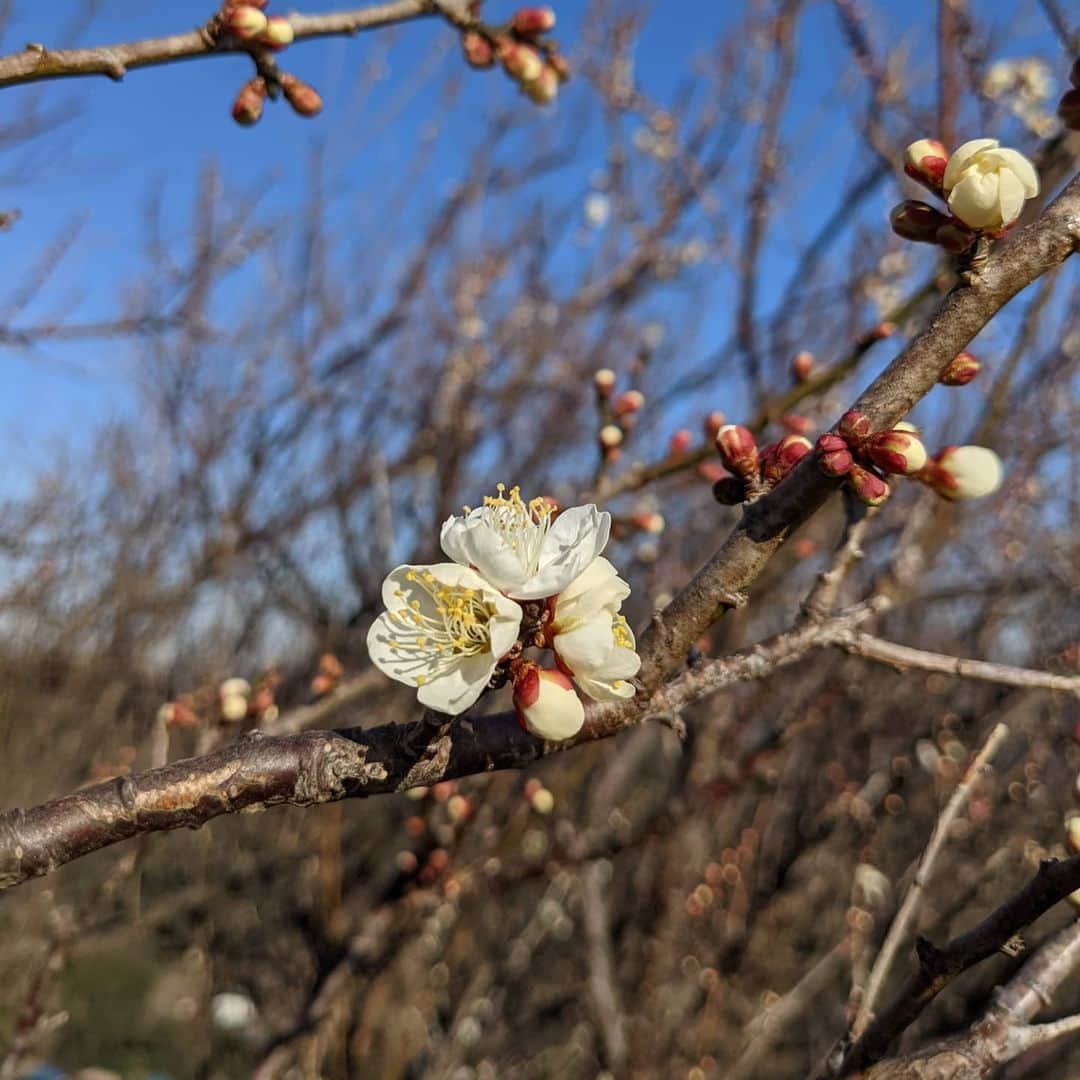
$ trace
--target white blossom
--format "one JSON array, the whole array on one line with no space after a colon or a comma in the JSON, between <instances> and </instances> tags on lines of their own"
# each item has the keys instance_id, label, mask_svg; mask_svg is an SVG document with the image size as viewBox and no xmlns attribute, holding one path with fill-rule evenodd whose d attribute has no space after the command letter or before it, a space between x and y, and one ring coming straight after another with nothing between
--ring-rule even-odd
<instances>
[{"instance_id":1,"label":"white blossom","mask_svg":"<svg viewBox=\"0 0 1080 1080\"><path fill-rule=\"evenodd\" d=\"M995 139L975 139L961 145L950 158L944 174L943 188L950 210L971 229L998 230L1012 223L1019 217L1025 200L1035 197L1039 191L1039 179L1034 166L1024 155L1015 150L1001 147Z\"/></svg>"},{"instance_id":2,"label":"white blossom","mask_svg":"<svg viewBox=\"0 0 1080 1080\"><path fill-rule=\"evenodd\" d=\"M368 633L367 644L372 661L389 677L417 688L420 704L454 716L466 710L481 696L499 660L517 640L522 614L521 607L501 594L472 569L452 562L427 566L402 565L389 574L383 586L382 599L387 610L376 619Z\"/></svg>"},{"instance_id":3,"label":"white blossom","mask_svg":"<svg viewBox=\"0 0 1080 1080\"><path fill-rule=\"evenodd\" d=\"M939 494L949 499L971 499L984 497L997 491L1002 482L1003 472L1001 460L992 449L974 445L946 447L932 460L935 467L931 471L931 484Z\"/></svg>"},{"instance_id":4,"label":"white blossom","mask_svg":"<svg viewBox=\"0 0 1080 1080\"><path fill-rule=\"evenodd\" d=\"M570 508L556 515L553 506L545 499L534 499L524 503L516 486L505 496L505 487L499 484L497 497L485 497L484 505L461 516L452 516L442 525L441 544L444 551L455 562L474 569L492 586L514 599L541 599L558 594L585 570L606 546L610 531L611 516L591 505Z\"/></svg>"},{"instance_id":5,"label":"white blossom","mask_svg":"<svg viewBox=\"0 0 1080 1080\"><path fill-rule=\"evenodd\" d=\"M638 672L641 661L635 650L635 638L619 608L630 592L629 585L619 577L613 565L605 558L599 557L556 598L548 635L561 667L569 673L585 693L597 700L616 700L632 697L636 690L630 681Z\"/></svg>"},{"instance_id":6,"label":"white blossom","mask_svg":"<svg viewBox=\"0 0 1080 1080\"><path fill-rule=\"evenodd\" d=\"M584 706L574 690L572 682L562 672L540 669L532 664L515 684L514 705L525 728L537 737L552 741L566 740L577 734L584 722Z\"/></svg>"}]
</instances>

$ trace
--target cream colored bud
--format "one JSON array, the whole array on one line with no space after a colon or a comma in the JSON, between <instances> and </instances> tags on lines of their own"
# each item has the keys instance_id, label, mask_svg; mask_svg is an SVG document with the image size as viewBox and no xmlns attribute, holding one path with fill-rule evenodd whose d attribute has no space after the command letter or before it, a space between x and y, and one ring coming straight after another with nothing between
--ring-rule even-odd
<instances>
[{"instance_id":1,"label":"cream colored bud","mask_svg":"<svg viewBox=\"0 0 1080 1080\"><path fill-rule=\"evenodd\" d=\"M971 229L995 231L1011 225L1020 215L1025 201L1039 194L1039 178L1034 166L1024 155L1013 149L1000 147L996 139L975 139L960 146L949 161L943 177L943 190L953 214Z\"/></svg>"}]
</instances>

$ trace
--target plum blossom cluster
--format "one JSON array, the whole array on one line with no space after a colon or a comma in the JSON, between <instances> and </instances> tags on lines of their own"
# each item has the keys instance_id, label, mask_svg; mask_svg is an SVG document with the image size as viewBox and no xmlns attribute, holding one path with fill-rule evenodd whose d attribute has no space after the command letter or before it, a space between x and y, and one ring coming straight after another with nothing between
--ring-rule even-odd
<instances>
[{"instance_id":1,"label":"plum blossom cluster","mask_svg":"<svg viewBox=\"0 0 1080 1080\"><path fill-rule=\"evenodd\" d=\"M890 217L893 230L904 239L938 245L955 254L967 252L983 234L995 238L1005 234L1019 218L1025 202L1039 194L1039 179L1033 164L1019 151L1001 146L996 139L981 138L965 142L950 155L942 143L931 139L922 139L907 147L904 170L946 204L948 213L918 200L906 200L892 209Z\"/></svg>"},{"instance_id":2,"label":"plum blossom cluster","mask_svg":"<svg viewBox=\"0 0 1080 1080\"><path fill-rule=\"evenodd\" d=\"M828 476L843 477L855 495L866 505L879 506L890 496L889 476L905 476L922 482L949 500L978 498L994 493L1002 483L1001 459L991 450L978 446L946 447L933 457L929 456L914 426L905 422L887 430L873 431L866 415L853 410L844 414L835 431L820 435L816 445L818 467Z\"/></svg>"},{"instance_id":3,"label":"plum blossom cluster","mask_svg":"<svg viewBox=\"0 0 1080 1080\"><path fill-rule=\"evenodd\" d=\"M261 64L259 75L244 84L234 100L232 107L232 118L242 126L252 126L261 119L266 101L281 93L299 116L312 117L322 110L322 98L311 86L290 73L278 71L275 64ZM223 0L216 22L219 34L242 44L250 50L262 49L271 52L279 52L292 44L295 34L289 19L283 15L268 15L264 12L270 0Z\"/></svg>"},{"instance_id":4,"label":"plum blossom cluster","mask_svg":"<svg viewBox=\"0 0 1080 1080\"><path fill-rule=\"evenodd\" d=\"M631 589L602 554L610 536L611 516L590 504L561 510L549 499L522 500L519 489L499 486L497 495L485 498L482 506L448 518L441 530L441 547L451 561L432 565L402 565L388 574L381 593L386 610L373 622L366 641L372 661L389 677L416 688L421 705L454 716L470 708L487 689L512 682L516 709L523 727L544 739L571 739L584 723L584 708L577 689L596 701L629 699L636 692L632 681L640 666L634 636L620 610ZM555 665L547 669L522 654L529 646L552 650Z\"/></svg>"},{"instance_id":5,"label":"plum blossom cluster","mask_svg":"<svg viewBox=\"0 0 1080 1080\"><path fill-rule=\"evenodd\" d=\"M556 17L551 7L525 7L516 11L506 25L490 26L477 22L462 34L462 47L467 64L478 69L492 68L498 60L507 75L516 83L525 95L538 104L546 104L555 100L560 85L569 78L569 65L554 41L544 36L555 27Z\"/></svg>"}]
</instances>

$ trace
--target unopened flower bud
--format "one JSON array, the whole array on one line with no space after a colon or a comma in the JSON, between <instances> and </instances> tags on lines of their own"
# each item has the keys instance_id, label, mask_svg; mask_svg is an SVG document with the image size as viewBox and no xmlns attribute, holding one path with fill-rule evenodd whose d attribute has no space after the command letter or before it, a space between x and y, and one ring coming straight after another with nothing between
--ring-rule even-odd
<instances>
[{"instance_id":1,"label":"unopened flower bud","mask_svg":"<svg viewBox=\"0 0 1080 1080\"><path fill-rule=\"evenodd\" d=\"M618 425L612 424L603 426L600 431L598 436L601 447L606 450L612 450L620 446L623 440L624 436L622 429Z\"/></svg>"},{"instance_id":2,"label":"unopened flower bud","mask_svg":"<svg viewBox=\"0 0 1080 1080\"><path fill-rule=\"evenodd\" d=\"M758 454L755 439L749 429L741 425L727 424L720 428L715 438L715 442L725 466L734 474L746 478L756 475L758 470Z\"/></svg>"},{"instance_id":3,"label":"unopened flower bud","mask_svg":"<svg viewBox=\"0 0 1080 1080\"><path fill-rule=\"evenodd\" d=\"M942 188L952 214L970 228L976 230L996 231L1008 226L1019 218L1025 201L1038 195L1040 188L1038 175L1033 163L1017 150L1000 146L997 140L983 138L968 141L959 147L950 159L943 178Z\"/></svg>"},{"instance_id":4,"label":"unopened flower bud","mask_svg":"<svg viewBox=\"0 0 1080 1080\"><path fill-rule=\"evenodd\" d=\"M814 365L814 357L811 352L803 350L797 353L792 361L792 372L794 379L798 382L804 382L809 379L812 373Z\"/></svg>"},{"instance_id":5,"label":"unopened flower bud","mask_svg":"<svg viewBox=\"0 0 1080 1080\"><path fill-rule=\"evenodd\" d=\"M779 421L782 426L790 433L798 435L808 435L813 429L814 425L813 421L809 418L800 414L788 413L781 416Z\"/></svg>"},{"instance_id":6,"label":"unopened flower bud","mask_svg":"<svg viewBox=\"0 0 1080 1080\"><path fill-rule=\"evenodd\" d=\"M877 324L872 330L870 335L874 341L887 339L896 333L897 328L895 323L891 321L886 320Z\"/></svg>"},{"instance_id":7,"label":"unopened flower bud","mask_svg":"<svg viewBox=\"0 0 1080 1080\"><path fill-rule=\"evenodd\" d=\"M284 74L279 78L282 89L287 100L296 113L302 116L309 117L316 115L322 110L323 104L321 97L315 89L298 78L290 74Z\"/></svg>"},{"instance_id":8,"label":"unopened flower bud","mask_svg":"<svg viewBox=\"0 0 1080 1080\"><path fill-rule=\"evenodd\" d=\"M615 400L613 407L613 414L619 418L635 414L641 410L645 403L644 395L638 390L627 390Z\"/></svg>"},{"instance_id":9,"label":"unopened flower bud","mask_svg":"<svg viewBox=\"0 0 1080 1080\"><path fill-rule=\"evenodd\" d=\"M885 473L901 475L912 475L918 472L925 466L927 459L925 447L917 436L907 432L894 429L873 434L867 441L864 448L873 463Z\"/></svg>"},{"instance_id":10,"label":"unopened flower bud","mask_svg":"<svg viewBox=\"0 0 1080 1080\"><path fill-rule=\"evenodd\" d=\"M920 429L915 425L908 421L900 421L894 425L893 430L907 432L911 434L918 435L920 434Z\"/></svg>"},{"instance_id":11,"label":"unopened flower bud","mask_svg":"<svg viewBox=\"0 0 1080 1080\"><path fill-rule=\"evenodd\" d=\"M819 467L825 475L835 477L845 476L850 472L854 464L854 460L847 442L839 435L832 433L825 433L818 438L816 446L819 460Z\"/></svg>"},{"instance_id":12,"label":"unopened flower bud","mask_svg":"<svg viewBox=\"0 0 1080 1080\"><path fill-rule=\"evenodd\" d=\"M709 441L715 441L717 434L724 425L726 420L725 413L718 411L712 411L706 417L704 423L704 429L706 437Z\"/></svg>"},{"instance_id":13,"label":"unopened flower bud","mask_svg":"<svg viewBox=\"0 0 1080 1080\"><path fill-rule=\"evenodd\" d=\"M545 787L540 786L529 795L529 801L533 810L543 815L549 814L554 810L555 804L555 799L551 791Z\"/></svg>"},{"instance_id":14,"label":"unopened flower bud","mask_svg":"<svg viewBox=\"0 0 1080 1080\"><path fill-rule=\"evenodd\" d=\"M538 104L547 104L555 100L559 86L559 79L553 68L548 65L544 65L539 76L535 80L523 83L522 88L525 94L534 102Z\"/></svg>"},{"instance_id":15,"label":"unopened flower bud","mask_svg":"<svg viewBox=\"0 0 1080 1080\"><path fill-rule=\"evenodd\" d=\"M530 46L504 40L500 44L500 58L508 75L520 83L525 84L536 80L540 75L543 69L543 63L538 52Z\"/></svg>"},{"instance_id":16,"label":"unopened flower bud","mask_svg":"<svg viewBox=\"0 0 1080 1080\"><path fill-rule=\"evenodd\" d=\"M341 678L344 671L343 667L339 659L333 653L325 653L320 656L318 664L319 673L336 680Z\"/></svg>"},{"instance_id":17,"label":"unopened flower bud","mask_svg":"<svg viewBox=\"0 0 1080 1080\"><path fill-rule=\"evenodd\" d=\"M718 479L714 484L712 489L714 498L723 505L737 505L745 501L747 494L745 484L739 477L729 475Z\"/></svg>"},{"instance_id":18,"label":"unopened flower bud","mask_svg":"<svg viewBox=\"0 0 1080 1080\"><path fill-rule=\"evenodd\" d=\"M556 741L572 738L584 724L584 706L574 690L572 681L562 671L541 669L534 664L526 664L515 674L513 700L520 722L526 730L542 739Z\"/></svg>"},{"instance_id":19,"label":"unopened flower bud","mask_svg":"<svg viewBox=\"0 0 1080 1080\"><path fill-rule=\"evenodd\" d=\"M658 513L652 512L643 512L632 516L630 520L635 527L640 530L651 534L658 535L663 532L666 524L663 516Z\"/></svg>"},{"instance_id":20,"label":"unopened flower bud","mask_svg":"<svg viewBox=\"0 0 1080 1080\"><path fill-rule=\"evenodd\" d=\"M916 200L905 200L890 210L890 224L895 233L905 239L917 242L935 244L939 243L937 232L951 220L947 215L927 204Z\"/></svg>"},{"instance_id":21,"label":"unopened flower bud","mask_svg":"<svg viewBox=\"0 0 1080 1080\"><path fill-rule=\"evenodd\" d=\"M616 385L616 375L614 371L608 368L604 368L596 371L593 376L594 386L598 395L602 398L608 398Z\"/></svg>"},{"instance_id":22,"label":"unopened flower bud","mask_svg":"<svg viewBox=\"0 0 1080 1080\"><path fill-rule=\"evenodd\" d=\"M811 442L802 435L790 434L769 446L761 452L760 459L762 480L771 485L779 483L813 448Z\"/></svg>"},{"instance_id":23,"label":"unopened flower bud","mask_svg":"<svg viewBox=\"0 0 1080 1080\"><path fill-rule=\"evenodd\" d=\"M969 445L946 447L931 459L919 474L919 479L931 486L938 494L950 500L979 498L994 493L1002 483L1003 471L1000 459L995 452L985 447Z\"/></svg>"},{"instance_id":24,"label":"unopened flower bud","mask_svg":"<svg viewBox=\"0 0 1080 1080\"><path fill-rule=\"evenodd\" d=\"M872 427L869 418L864 414L855 410L850 410L842 416L837 428L837 433L851 446L858 448L871 433Z\"/></svg>"},{"instance_id":25,"label":"unopened flower bud","mask_svg":"<svg viewBox=\"0 0 1080 1080\"><path fill-rule=\"evenodd\" d=\"M294 30L287 17L279 15L267 17L267 25L258 35L259 42L277 50L283 49L292 43L295 37Z\"/></svg>"},{"instance_id":26,"label":"unopened flower bud","mask_svg":"<svg viewBox=\"0 0 1080 1080\"><path fill-rule=\"evenodd\" d=\"M967 250L976 241L976 234L963 223L956 218L952 218L938 229L936 235L936 243L950 253L959 254Z\"/></svg>"},{"instance_id":27,"label":"unopened flower bud","mask_svg":"<svg viewBox=\"0 0 1080 1080\"><path fill-rule=\"evenodd\" d=\"M935 193L940 192L949 157L948 151L940 141L929 139L922 139L911 144L906 148L904 169L905 173Z\"/></svg>"},{"instance_id":28,"label":"unopened flower bud","mask_svg":"<svg viewBox=\"0 0 1080 1080\"><path fill-rule=\"evenodd\" d=\"M671 437L669 441L668 451L670 455L675 456L686 453L692 445L693 439L692 433L687 429L678 429Z\"/></svg>"},{"instance_id":29,"label":"unopened flower bud","mask_svg":"<svg viewBox=\"0 0 1080 1080\"><path fill-rule=\"evenodd\" d=\"M971 382L979 373L981 365L977 358L969 352L963 350L953 359L938 380L942 384L948 386L962 386Z\"/></svg>"},{"instance_id":30,"label":"unopened flower bud","mask_svg":"<svg viewBox=\"0 0 1080 1080\"><path fill-rule=\"evenodd\" d=\"M490 41L483 35L475 31L469 31L461 36L462 49L467 63L474 68L483 69L490 68L494 63L494 49Z\"/></svg>"},{"instance_id":31,"label":"unopened flower bud","mask_svg":"<svg viewBox=\"0 0 1080 1080\"><path fill-rule=\"evenodd\" d=\"M549 7L526 7L516 11L511 20L511 27L513 31L523 36L530 36L547 32L554 28L556 21L555 12Z\"/></svg>"},{"instance_id":32,"label":"unopened flower bud","mask_svg":"<svg viewBox=\"0 0 1080 1080\"><path fill-rule=\"evenodd\" d=\"M199 719L195 712L188 706L180 702L169 702L159 708L157 716L159 722L170 727L189 727L198 726Z\"/></svg>"},{"instance_id":33,"label":"unopened flower bud","mask_svg":"<svg viewBox=\"0 0 1080 1080\"><path fill-rule=\"evenodd\" d=\"M878 506L885 502L890 494L888 485L885 481L874 473L858 465L854 464L846 476L847 482L858 498L865 504L869 506Z\"/></svg>"},{"instance_id":34,"label":"unopened flower bud","mask_svg":"<svg viewBox=\"0 0 1080 1080\"><path fill-rule=\"evenodd\" d=\"M249 4L241 4L227 10L224 15L224 19L227 29L237 37L243 40L249 40L264 32L268 24L268 19L259 8Z\"/></svg>"},{"instance_id":35,"label":"unopened flower bud","mask_svg":"<svg viewBox=\"0 0 1080 1080\"><path fill-rule=\"evenodd\" d=\"M1080 87L1066 91L1060 100L1057 109L1058 115L1065 125L1072 130L1080 130Z\"/></svg>"},{"instance_id":36,"label":"unopened flower bud","mask_svg":"<svg viewBox=\"0 0 1080 1080\"><path fill-rule=\"evenodd\" d=\"M256 123L261 117L267 95L266 83L262 77L257 77L244 84L233 103L231 112L234 121L242 126L250 126Z\"/></svg>"}]
</instances>

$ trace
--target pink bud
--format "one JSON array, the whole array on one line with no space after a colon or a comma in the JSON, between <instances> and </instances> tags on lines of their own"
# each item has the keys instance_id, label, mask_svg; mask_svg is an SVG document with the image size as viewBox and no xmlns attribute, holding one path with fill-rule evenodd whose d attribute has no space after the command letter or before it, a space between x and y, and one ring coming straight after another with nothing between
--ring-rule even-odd
<instances>
[{"instance_id":1,"label":"pink bud","mask_svg":"<svg viewBox=\"0 0 1080 1080\"><path fill-rule=\"evenodd\" d=\"M469 31L461 36L462 49L467 63L472 67L480 69L490 68L494 63L494 48L488 39L483 35L475 31Z\"/></svg>"},{"instance_id":2,"label":"pink bud","mask_svg":"<svg viewBox=\"0 0 1080 1080\"><path fill-rule=\"evenodd\" d=\"M797 353L793 359L792 364L792 373L796 381L801 383L809 379L812 373L814 365L814 357L812 353L804 350Z\"/></svg>"},{"instance_id":3,"label":"pink bud","mask_svg":"<svg viewBox=\"0 0 1080 1080\"><path fill-rule=\"evenodd\" d=\"M635 528L654 535L658 535L663 532L666 524L663 516L658 513L652 512L644 512L631 516L630 522Z\"/></svg>"},{"instance_id":4,"label":"pink bud","mask_svg":"<svg viewBox=\"0 0 1080 1080\"><path fill-rule=\"evenodd\" d=\"M814 425L813 421L809 418L800 414L790 413L781 416L779 422L789 433L800 435L808 435L813 429Z\"/></svg>"},{"instance_id":5,"label":"pink bud","mask_svg":"<svg viewBox=\"0 0 1080 1080\"><path fill-rule=\"evenodd\" d=\"M238 94L232 106L232 116L235 122L243 126L250 126L255 124L261 117L267 94L266 83L262 77L256 77L245 84Z\"/></svg>"},{"instance_id":6,"label":"pink bud","mask_svg":"<svg viewBox=\"0 0 1080 1080\"><path fill-rule=\"evenodd\" d=\"M949 155L944 145L937 140L923 139L910 144L906 149L904 170L906 174L937 194L941 191L945 171L948 163Z\"/></svg>"},{"instance_id":7,"label":"pink bud","mask_svg":"<svg viewBox=\"0 0 1080 1080\"><path fill-rule=\"evenodd\" d=\"M704 429L706 438L710 441L714 441L718 432L725 422L726 418L723 412L717 411L712 411L706 417L704 423Z\"/></svg>"},{"instance_id":8,"label":"pink bud","mask_svg":"<svg viewBox=\"0 0 1080 1080\"><path fill-rule=\"evenodd\" d=\"M557 741L571 738L578 733L584 723L584 708L574 689L571 679L560 671L541 669L533 663L525 663L515 672L513 702L522 726L531 733L543 739Z\"/></svg>"},{"instance_id":9,"label":"pink bud","mask_svg":"<svg viewBox=\"0 0 1080 1080\"><path fill-rule=\"evenodd\" d=\"M758 455L756 442L752 433L744 426L727 424L720 428L716 436L715 441L724 464L732 473L745 478L756 476L758 469Z\"/></svg>"},{"instance_id":10,"label":"pink bud","mask_svg":"<svg viewBox=\"0 0 1080 1080\"><path fill-rule=\"evenodd\" d=\"M1065 126L1073 130L1080 130L1080 88L1074 88L1065 92L1058 104L1057 112Z\"/></svg>"},{"instance_id":11,"label":"pink bud","mask_svg":"<svg viewBox=\"0 0 1080 1080\"><path fill-rule=\"evenodd\" d=\"M523 36L530 36L547 32L554 28L556 21L555 12L549 7L527 7L518 10L513 16L511 22L511 27L513 31Z\"/></svg>"},{"instance_id":12,"label":"pink bud","mask_svg":"<svg viewBox=\"0 0 1080 1080\"><path fill-rule=\"evenodd\" d=\"M250 4L241 4L228 10L224 16L225 25L229 31L242 40L250 40L266 30L268 23L267 17L256 7Z\"/></svg>"},{"instance_id":13,"label":"pink bud","mask_svg":"<svg viewBox=\"0 0 1080 1080\"><path fill-rule=\"evenodd\" d=\"M276 50L284 49L294 41L295 35L291 24L286 17L278 15L268 17L266 27L259 33L258 38L259 42Z\"/></svg>"},{"instance_id":14,"label":"pink bud","mask_svg":"<svg viewBox=\"0 0 1080 1080\"><path fill-rule=\"evenodd\" d=\"M871 433L871 424L869 418L864 414L855 410L850 410L843 415L837 427L837 432L850 446L858 448Z\"/></svg>"},{"instance_id":15,"label":"pink bud","mask_svg":"<svg viewBox=\"0 0 1080 1080\"><path fill-rule=\"evenodd\" d=\"M890 213L890 224L896 234L911 241L934 244L938 243L937 231L949 222L949 216L924 203L914 200L907 200L894 207Z\"/></svg>"},{"instance_id":16,"label":"pink bud","mask_svg":"<svg viewBox=\"0 0 1080 1080\"><path fill-rule=\"evenodd\" d=\"M323 104L321 97L315 89L295 76L286 73L281 75L279 80L286 99L297 114L307 117L315 116L322 110Z\"/></svg>"},{"instance_id":17,"label":"pink bud","mask_svg":"<svg viewBox=\"0 0 1080 1080\"><path fill-rule=\"evenodd\" d=\"M508 75L520 83L524 84L537 80L543 69L543 63L538 52L534 48L502 39L499 44L499 56Z\"/></svg>"},{"instance_id":18,"label":"pink bud","mask_svg":"<svg viewBox=\"0 0 1080 1080\"><path fill-rule=\"evenodd\" d=\"M901 475L911 475L920 471L927 462L927 454L921 440L915 435L908 432L894 429L873 434L866 442L864 448L873 463L885 473Z\"/></svg>"},{"instance_id":19,"label":"pink bud","mask_svg":"<svg viewBox=\"0 0 1080 1080\"><path fill-rule=\"evenodd\" d=\"M645 403L644 395L636 390L629 390L618 396L613 405L613 414L618 418L635 414L641 410Z\"/></svg>"},{"instance_id":20,"label":"pink bud","mask_svg":"<svg viewBox=\"0 0 1080 1080\"><path fill-rule=\"evenodd\" d=\"M885 502L889 496L889 488L886 482L874 473L855 464L847 474L847 481L858 498L865 504L869 506L878 506Z\"/></svg>"},{"instance_id":21,"label":"pink bud","mask_svg":"<svg viewBox=\"0 0 1080 1080\"><path fill-rule=\"evenodd\" d=\"M897 328L895 323L887 320L881 322L874 327L870 334L872 340L883 340L893 336L896 332Z\"/></svg>"},{"instance_id":22,"label":"pink bud","mask_svg":"<svg viewBox=\"0 0 1080 1080\"><path fill-rule=\"evenodd\" d=\"M692 444L693 438L692 433L687 429L680 429L671 436L668 449L670 455L674 456L681 455L687 452Z\"/></svg>"},{"instance_id":23,"label":"pink bud","mask_svg":"<svg viewBox=\"0 0 1080 1080\"><path fill-rule=\"evenodd\" d=\"M615 372L607 368L596 370L593 377L594 385L598 395L602 398L607 398L613 390L616 383L616 376Z\"/></svg>"},{"instance_id":24,"label":"pink bud","mask_svg":"<svg viewBox=\"0 0 1080 1080\"><path fill-rule=\"evenodd\" d=\"M977 358L969 352L963 350L953 359L938 380L942 384L948 386L962 386L971 382L979 373L981 365Z\"/></svg>"},{"instance_id":25,"label":"pink bud","mask_svg":"<svg viewBox=\"0 0 1080 1080\"><path fill-rule=\"evenodd\" d=\"M760 457L762 479L771 485L779 483L812 449L812 443L802 435L788 434L762 451Z\"/></svg>"},{"instance_id":26,"label":"pink bud","mask_svg":"<svg viewBox=\"0 0 1080 1080\"><path fill-rule=\"evenodd\" d=\"M839 435L832 433L826 433L819 437L816 444L819 461L819 467L826 476L839 477L847 475L853 467L854 461L847 442Z\"/></svg>"}]
</instances>

